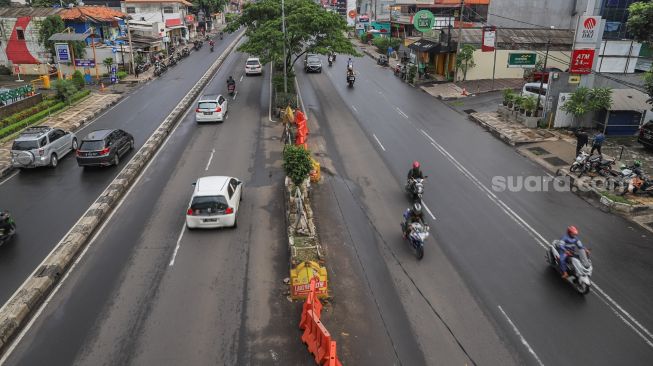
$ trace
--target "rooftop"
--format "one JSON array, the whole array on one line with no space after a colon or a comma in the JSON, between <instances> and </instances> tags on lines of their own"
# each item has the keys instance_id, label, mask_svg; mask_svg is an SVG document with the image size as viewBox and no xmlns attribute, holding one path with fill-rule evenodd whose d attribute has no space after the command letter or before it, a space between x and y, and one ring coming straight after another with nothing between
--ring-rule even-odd
<instances>
[{"instance_id":1,"label":"rooftop","mask_svg":"<svg viewBox=\"0 0 653 366\"><path fill-rule=\"evenodd\" d=\"M79 6L68 9L64 9L60 11L59 16L64 20L72 20L97 22L115 22L117 18L126 18L127 14L121 12L104 6Z\"/></svg>"},{"instance_id":2,"label":"rooftop","mask_svg":"<svg viewBox=\"0 0 653 366\"><path fill-rule=\"evenodd\" d=\"M650 107L647 103L648 96L643 92L633 89L612 89L612 105L609 111L647 111Z\"/></svg>"},{"instance_id":3,"label":"rooftop","mask_svg":"<svg viewBox=\"0 0 653 366\"><path fill-rule=\"evenodd\" d=\"M185 0L124 0L125 3L150 3L154 4L161 3L179 3L188 6L192 6L193 4Z\"/></svg>"},{"instance_id":4,"label":"rooftop","mask_svg":"<svg viewBox=\"0 0 653 366\"><path fill-rule=\"evenodd\" d=\"M62 9L58 8L42 8L20 7L0 7L0 18L6 18L31 17L45 17L56 14Z\"/></svg>"}]
</instances>

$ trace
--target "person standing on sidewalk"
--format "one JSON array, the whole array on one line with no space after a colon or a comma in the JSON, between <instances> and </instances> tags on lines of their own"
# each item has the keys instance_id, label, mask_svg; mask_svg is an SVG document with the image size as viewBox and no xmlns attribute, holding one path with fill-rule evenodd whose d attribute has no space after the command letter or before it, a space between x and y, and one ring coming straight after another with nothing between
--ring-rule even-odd
<instances>
[{"instance_id":1,"label":"person standing on sidewalk","mask_svg":"<svg viewBox=\"0 0 653 366\"><path fill-rule=\"evenodd\" d=\"M580 153L582 149L582 148L588 144L589 136L583 129L579 128L575 130L574 134L576 138L577 142L576 149L576 158Z\"/></svg>"},{"instance_id":2,"label":"person standing on sidewalk","mask_svg":"<svg viewBox=\"0 0 653 366\"><path fill-rule=\"evenodd\" d=\"M134 71L136 79L138 80L139 76L140 66L137 65L137 68L136 66Z\"/></svg>"},{"instance_id":3,"label":"person standing on sidewalk","mask_svg":"<svg viewBox=\"0 0 653 366\"><path fill-rule=\"evenodd\" d=\"M599 132L594 138L590 154L590 156L594 153L595 149L601 157L602 155L601 148L603 143L605 140L605 135L601 132Z\"/></svg>"}]
</instances>

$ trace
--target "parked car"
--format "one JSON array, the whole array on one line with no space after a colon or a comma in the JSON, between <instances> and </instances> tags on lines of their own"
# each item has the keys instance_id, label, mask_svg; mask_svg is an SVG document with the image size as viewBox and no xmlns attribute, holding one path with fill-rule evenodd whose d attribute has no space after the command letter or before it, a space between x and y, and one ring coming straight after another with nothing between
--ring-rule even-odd
<instances>
[{"instance_id":1,"label":"parked car","mask_svg":"<svg viewBox=\"0 0 653 366\"><path fill-rule=\"evenodd\" d=\"M78 165L83 167L90 166L102 166L119 165L121 158L134 148L134 138L131 134L119 129L105 129L93 131L82 139L80 146L76 153L77 161Z\"/></svg>"},{"instance_id":2,"label":"parked car","mask_svg":"<svg viewBox=\"0 0 653 366\"><path fill-rule=\"evenodd\" d=\"M261 75L262 73L262 65L259 58L248 58L246 62L245 70L245 74L248 75L252 74Z\"/></svg>"},{"instance_id":3,"label":"parked car","mask_svg":"<svg viewBox=\"0 0 653 366\"><path fill-rule=\"evenodd\" d=\"M530 80L534 82L536 81L540 82L543 78L544 79L544 83L548 83L548 79L550 71L551 72L562 72L562 70L558 68L552 67L547 67L542 70L538 70L533 72L530 78Z\"/></svg>"},{"instance_id":4,"label":"parked car","mask_svg":"<svg viewBox=\"0 0 653 366\"><path fill-rule=\"evenodd\" d=\"M237 217L239 205L242 198L242 192L243 182L234 177L218 176L209 176L200 178L193 184L194 188L186 214L186 225L188 229L203 228L237 227Z\"/></svg>"},{"instance_id":5,"label":"parked car","mask_svg":"<svg viewBox=\"0 0 653 366\"><path fill-rule=\"evenodd\" d=\"M222 122L225 120L225 116L227 112L228 104L227 100L223 96L218 94L219 95L208 95L202 96L198 102L195 112L195 120L197 123L204 122Z\"/></svg>"},{"instance_id":6,"label":"parked car","mask_svg":"<svg viewBox=\"0 0 653 366\"><path fill-rule=\"evenodd\" d=\"M638 141L640 143L646 148L653 149L653 120L651 120L645 123L644 123L639 132Z\"/></svg>"},{"instance_id":7,"label":"parked car","mask_svg":"<svg viewBox=\"0 0 653 366\"><path fill-rule=\"evenodd\" d=\"M38 126L25 129L13 143L11 150L11 162L13 167L22 169L45 166L56 167L60 158L64 157L68 153L77 149L78 143L75 134L71 132L67 132L61 129L44 126Z\"/></svg>"},{"instance_id":8,"label":"parked car","mask_svg":"<svg viewBox=\"0 0 653 366\"><path fill-rule=\"evenodd\" d=\"M540 105L543 106L544 104L548 87L548 84L544 83L542 84L542 88L540 91L540 82L532 83L527 83L523 86L521 94L523 96L531 96L540 98Z\"/></svg>"},{"instance_id":9,"label":"parked car","mask_svg":"<svg viewBox=\"0 0 653 366\"><path fill-rule=\"evenodd\" d=\"M319 57L315 55L311 55L306 59L305 64L305 72L316 72L321 73L322 71L322 65L321 61Z\"/></svg>"}]
</instances>

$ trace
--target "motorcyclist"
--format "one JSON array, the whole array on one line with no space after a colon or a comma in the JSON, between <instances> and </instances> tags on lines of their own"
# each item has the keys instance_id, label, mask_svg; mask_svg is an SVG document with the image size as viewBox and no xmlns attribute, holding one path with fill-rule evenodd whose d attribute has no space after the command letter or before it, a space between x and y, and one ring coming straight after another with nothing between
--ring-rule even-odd
<instances>
[{"instance_id":1,"label":"motorcyclist","mask_svg":"<svg viewBox=\"0 0 653 366\"><path fill-rule=\"evenodd\" d=\"M420 168L420 164L418 161L414 161L412 165L412 167L409 171L407 176L408 180L415 179L423 179L424 177L422 172Z\"/></svg>"},{"instance_id":2,"label":"motorcyclist","mask_svg":"<svg viewBox=\"0 0 653 366\"><path fill-rule=\"evenodd\" d=\"M348 72L353 72L353 61L350 57L348 60L347 66Z\"/></svg>"},{"instance_id":3,"label":"motorcyclist","mask_svg":"<svg viewBox=\"0 0 653 366\"><path fill-rule=\"evenodd\" d=\"M404 217L404 237L408 237L412 229L411 224L414 223L419 223L424 225L424 220L421 203L412 204L414 205L406 210L403 215Z\"/></svg>"},{"instance_id":4,"label":"motorcyclist","mask_svg":"<svg viewBox=\"0 0 653 366\"><path fill-rule=\"evenodd\" d=\"M7 234L12 230L12 226L10 220L10 216L7 212L3 211L0 211L0 232L3 236Z\"/></svg>"},{"instance_id":5,"label":"motorcyclist","mask_svg":"<svg viewBox=\"0 0 653 366\"><path fill-rule=\"evenodd\" d=\"M568 276L567 270L566 266L567 252L575 253L576 249L586 250L581 242L578 238L578 230L574 225L567 227L567 233L562 237L560 245L558 249L560 257L559 263L560 267L560 271L562 274L562 278L567 278Z\"/></svg>"},{"instance_id":6,"label":"motorcyclist","mask_svg":"<svg viewBox=\"0 0 653 366\"><path fill-rule=\"evenodd\" d=\"M213 40L211 40L209 41L210 51L213 52L214 48L214 44L215 44Z\"/></svg>"},{"instance_id":7,"label":"motorcyclist","mask_svg":"<svg viewBox=\"0 0 653 366\"><path fill-rule=\"evenodd\" d=\"M235 81L232 76L229 76L226 82L228 87L233 86L235 87Z\"/></svg>"}]
</instances>

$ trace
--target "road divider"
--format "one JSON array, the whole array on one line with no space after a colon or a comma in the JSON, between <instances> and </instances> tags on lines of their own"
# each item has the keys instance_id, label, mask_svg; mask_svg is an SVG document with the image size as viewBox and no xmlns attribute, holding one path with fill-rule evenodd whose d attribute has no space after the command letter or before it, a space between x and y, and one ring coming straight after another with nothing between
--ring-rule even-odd
<instances>
[{"instance_id":1,"label":"road divider","mask_svg":"<svg viewBox=\"0 0 653 366\"><path fill-rule=\"evenodd\" d=\"M56 246L6 303L0 309L0 351L4 352L15 336L29 320L30 315L34 313L78 255L83 250L95 231L102 223L139 175L142 170L157 151L194 101L209 82L227 57L237 45L244 34L242 31L223 53L212 65L166 118L118 175Z\"/></svg>"}]
</instances>

